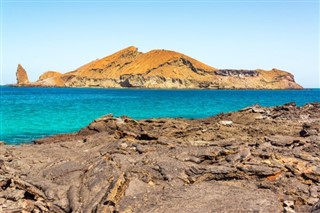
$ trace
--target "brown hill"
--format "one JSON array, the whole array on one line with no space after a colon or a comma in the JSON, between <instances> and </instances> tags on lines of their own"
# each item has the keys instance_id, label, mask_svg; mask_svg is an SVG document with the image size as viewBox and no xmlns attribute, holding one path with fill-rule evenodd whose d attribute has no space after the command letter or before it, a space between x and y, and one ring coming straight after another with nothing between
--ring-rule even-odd
<instances>
[{"instance_id":1,"label":"brown hill","mask_svg":"<svg viewBox=\"0 0 320 213\"><path fill-rule=\"evenodd\" d=\"M38 81L29 85L36 86L78 87L103 87L112 88L127 87L150 88L206 88L219 89L223 88L230 89L250 88L255 89L298 89L303 87L295 83L293 75L287 72L275 69L270 71L258 70L245 70L219 69L209 66L183 54L174 51L164 50L153 50L146 53L140 53L136 47L131 46L101 59L98 59L82 66L73 71L63 74L51 71L47 72L40 76Z\"/></svg>"},{"instance_id":2,"label":"brown hill","mask_svg":"<svg viewBox=\"0 0 320 213\"><path fill-rule=\"evenodd\" d=\"M160 76L172 78L185 79L191 78L192 79L196 79L203 74L207 72L211 73L217 69L204 64L194 59L182 54L173 51L163 50L153 50L147 53L142 54L132 63L126 67L127 68L120 73L123 74L138 74L150 76Z\"/></svg>"},{"instance_id":3,"label":"brown hill","mask_svg":"<svg viewBox=\"0 0 320 213\"><path fill-rule=\"evenodd\" d=\"M119 78L121 74L121 71L126 68L126 66L133 62L141 54L136 47L131 46L131 47L126 48L115 53L109 56L91 62L87 64L80 67L73 72L68 73L66 74L81 76L91 78Z\"/></svg>"}]
</instances>

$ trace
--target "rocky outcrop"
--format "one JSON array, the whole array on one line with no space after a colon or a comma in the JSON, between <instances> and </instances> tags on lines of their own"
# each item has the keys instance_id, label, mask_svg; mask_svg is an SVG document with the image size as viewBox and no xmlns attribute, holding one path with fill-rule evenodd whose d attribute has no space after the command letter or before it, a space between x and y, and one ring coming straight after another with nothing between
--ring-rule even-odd
<instances>
[{"instance_id":1,"label":"rocky outcrop","mask_svg":"<svg viewBox=\"0 0 320 213\"><path fill-rule=\"evenodd\" d=\"M28 77L26 70L19 64L18 63L17 72L16 70L16 75L17 85L21 86L22 85L28 85L30 83Z\"/></svg>"},{"instance_id":2,"label":"rocky outcrop","mask_svg":"<svg viewBox=\"0 0 320 213\"><path fill-rule=\"evenodd\" d=\"M298 108L293 102L282 106L267 108L255 105L233 113L221 114L211 118L189 120L178 118L135 120L128 117L114 117L110 114L95 120L77 133L59 135L41 139L35 141L36 145L11 146L3 145L0 150L0 212L172 212L319 212L320 200L320 103L309 104Z\"/></svg>"},{"instance_id":3,"label":"rocky outcrop","mask_svg":"<svg viewBox=\"0 0 320 213\"><path fill-rule=\"evenodd\" d=\"M228 69L220 69L216 71L215 70L215 74L225 76L230 76L247 77L252 77L260 75L258 74L260 73L255 70L244 70Z\"/></svg>"},{"instance_id":4,"label":"rocky outcrop","mask_svg":"<svg viewBox=\"0 0 320 213\"><path fill-rule=\"evenodd\" d=\"M62 73L54 71L48 71L44 73L39 77L38 81L41 81L46 79L58 77L62 75Z\"/></svg>"},{"instance_id":5,"label":"rocky outcrop","mask_svg":"<svg viewBox=\"0 0 320 213\"><path fill-rule=\"evenodd\" d=\"M295 82L292 74L280 70L274 69L270 71L258 70L245 70L219 69L209 66L183 54L174 51L164 50L153 50L146 53L140 53L136 47L131 46L104 58L95 60L72 71L64 74L49 71L40 76L39 80L31 84L31 86L81 87L121 88L125 87L150 88L199 88L222 89L299 89L303 88Z\"/></svg>"}]
</instances>

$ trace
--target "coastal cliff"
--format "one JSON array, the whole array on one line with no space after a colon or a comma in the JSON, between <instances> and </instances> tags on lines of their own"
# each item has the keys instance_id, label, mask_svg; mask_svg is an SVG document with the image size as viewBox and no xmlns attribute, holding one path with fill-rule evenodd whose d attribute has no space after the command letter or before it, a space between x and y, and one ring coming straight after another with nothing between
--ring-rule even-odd
<instances>
[{"instance_id":1,"label":"coastal cliff","mask_svg":"<svg viewBox=\"0 0 320 213\"><path fill-rule=\"evenodd\" d=\"M303 88L295 82L293 75L287 72L276 69L268 71L258 69L256 70L243 70L219 69L209 66L181 53L167 50L153 50L146 53L140 53L136 47L131 46L104 58L93 61L65 74L51 71L45 73L40 76L38 81L29 84L29 86L70 87L91 87L114 88L198 88L221 89L299 89Z\"/></svg>"},{"instance_id":2,"label":"coastal cliff","mask_svg":"<svg viewBox=\"0 0 320 213\"><path fill-rule=\"evenodd\" d=\"M202 119L162 118L136 121L128 117L115 117L107 115L97 119L76 133L59 135L36 140L36 145L9 146L0 144L0 212L51 212L55 213L76 212L252 212L305 212L320 213L320 103L308 104L298 108L293 102L282 106L268 108L255 105L235 112Z\"/></svg>"}]
</instances>

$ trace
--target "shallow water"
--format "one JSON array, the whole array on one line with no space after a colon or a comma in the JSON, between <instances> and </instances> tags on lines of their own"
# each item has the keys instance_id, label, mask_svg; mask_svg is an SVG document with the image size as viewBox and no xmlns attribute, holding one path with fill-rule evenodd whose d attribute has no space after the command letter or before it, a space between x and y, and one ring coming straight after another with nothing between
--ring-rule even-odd
<instances>
[{"instance_id":1,"label":"shallow water","mask_svg":"<svg viewBox=\"0 0 320 213\"><path fill-rule=\"evenodd\" d=\"M105 114L112 113L116 116L126 115L136 119L152 118L159 117L174 117L197 118L212 116L219 113L235 111L254 104L259 104L263 106L272 106L279 105L290 102L295 102L299 105L303 105L310 102L320 102L320 89L300 90L157 90L135 89L111 89L65 88L18 88L1 86L1 136L1 140L11 144L29 143L36 138L59 133L63 133L76 131L85 126L93 120Z\"/></svg>"}]
</instances>

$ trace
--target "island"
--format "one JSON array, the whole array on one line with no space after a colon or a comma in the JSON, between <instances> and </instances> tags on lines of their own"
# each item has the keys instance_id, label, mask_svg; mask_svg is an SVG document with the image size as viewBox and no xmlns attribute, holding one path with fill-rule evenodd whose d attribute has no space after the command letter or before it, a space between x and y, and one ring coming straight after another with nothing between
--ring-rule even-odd
<instances>
[{"instance_id":1,"label":"island","mask_svg":"<svg viewBox=\"0 0 320 213\"><path fill-rule=\"evenodd\" d=\"M268 71L260 69L253 70L237 69L219 69L205 64L188 56L174 51L164 50L153 50L146 53L139 52L137 47L131 46L104 58L95 60L80 67L74 70L63 74L56 71L48 71L43 73L36 82L30 82L27 73L23 67L19 64L16 74L18 83L14 86L45 87L82 87L105 88L133 88L186 89L301 89L302 87L296 83L292 74L275 68Z\"/></svg>"}]
</instances>

